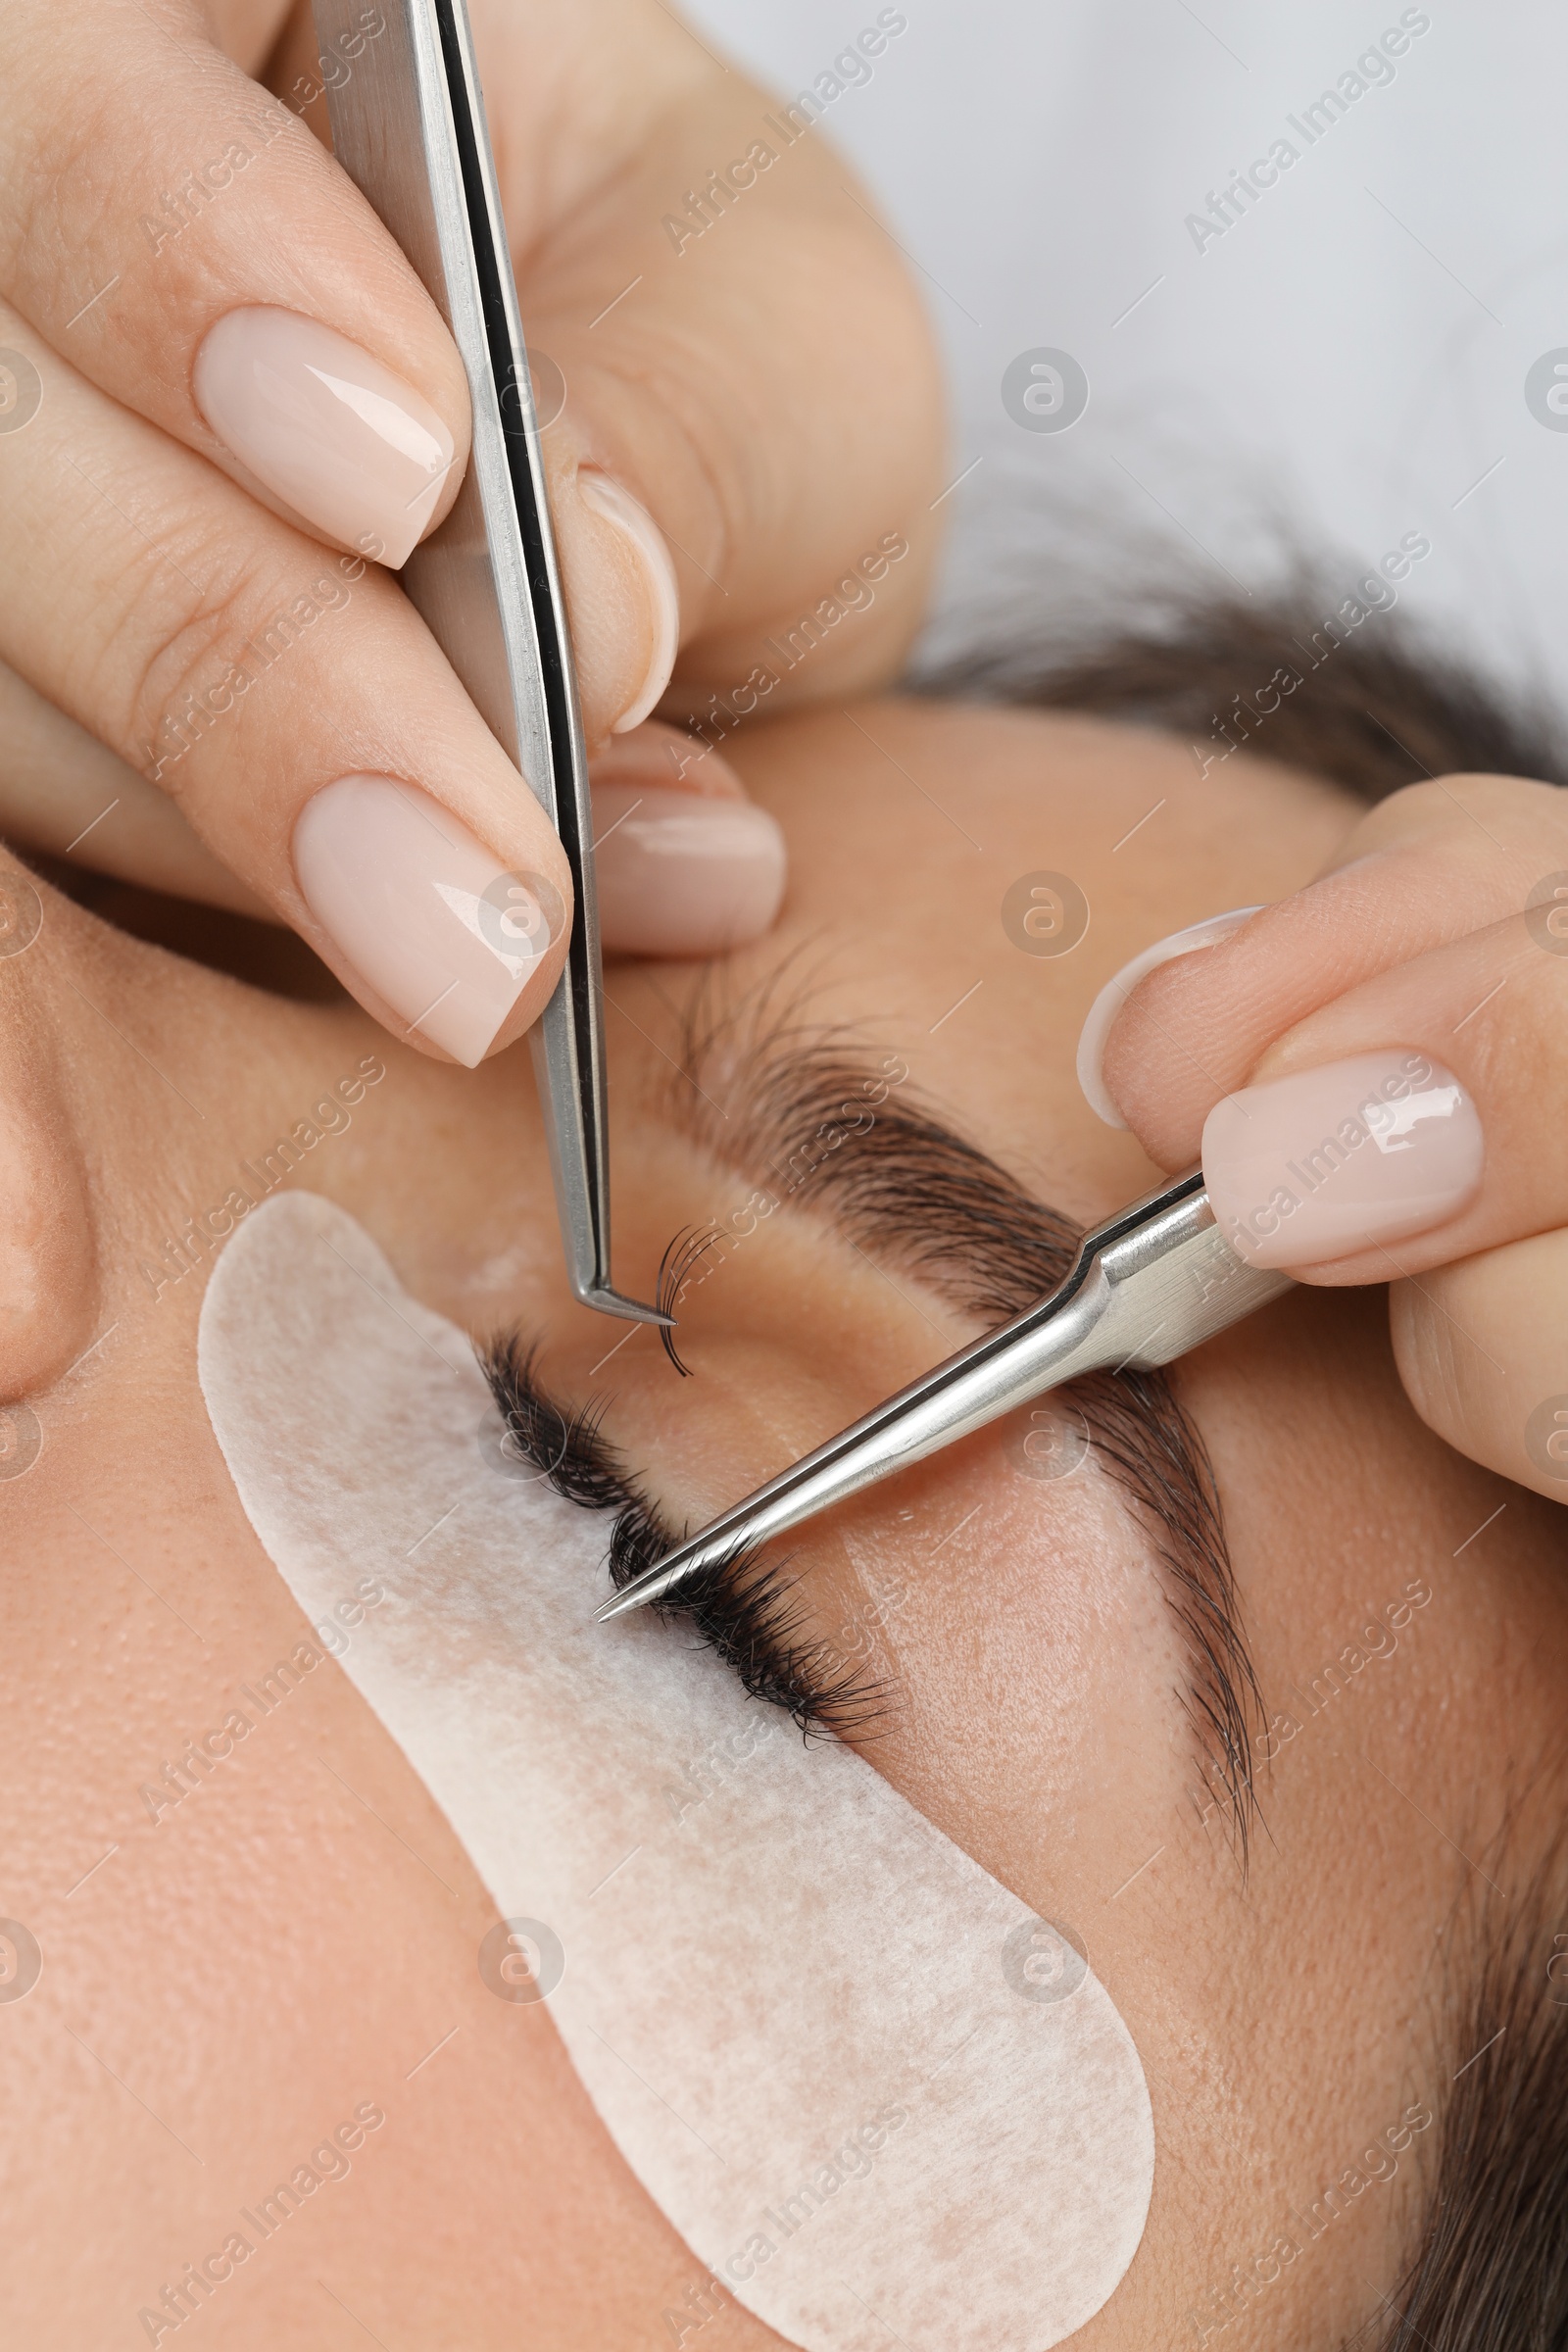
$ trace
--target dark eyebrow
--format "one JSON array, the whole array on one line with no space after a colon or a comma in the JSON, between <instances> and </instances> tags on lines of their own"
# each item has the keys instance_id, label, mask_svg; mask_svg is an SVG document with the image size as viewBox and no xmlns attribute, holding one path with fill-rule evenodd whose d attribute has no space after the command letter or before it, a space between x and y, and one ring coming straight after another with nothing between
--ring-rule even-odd
<instances>
[{"instance_id":1,"label":"dark eyebrow","mask_svg":"<svg viewBox=\"0 0 1568 2352\"><path fill-rule=\"evenodd\" d=\"M910 1274L952 1308L989 1325L1007 1319L1060 1282L1075 1252L1079 1229L948 1126L916 1094L896 1055L877 1065L857 1040L777 1006L777 979L719 1018L708 1017L702 997L687 1016L680 1064L685 1084L673 1081L665 1112L704 1152L786 1204L818 1215L885 1269ZM1178 1695L1194 1726L1206 1769L1225 1796L1244 1859L1254 1800L1250 1736L1261 1705L1243 1631L1214 1475L1202 1441L1163 1373L1096 1374L1071 1387L1097 1457L1150 1540L1181 1640L1187 1674ZM751 1558L729 1563L678 1608L736 1665L749 1689L791 1707L799 1720L843 1730L867 1721L884 1697L833 1677L834 1654L804 1640L782 1572ZM665 1528L590 1416L571 1416L545 1396L530 1356L514 1341L490 1348L486 1367L515 1446L543 1469L559 1457L558 1486L577 1499L621 1507L611 1545L612 1576L621 1585L671 1547L683 1532ZM666 1257L661 1303L673 1306L721 1239L711 1227L677 1238Z\"/></svg>"}]
</instances>

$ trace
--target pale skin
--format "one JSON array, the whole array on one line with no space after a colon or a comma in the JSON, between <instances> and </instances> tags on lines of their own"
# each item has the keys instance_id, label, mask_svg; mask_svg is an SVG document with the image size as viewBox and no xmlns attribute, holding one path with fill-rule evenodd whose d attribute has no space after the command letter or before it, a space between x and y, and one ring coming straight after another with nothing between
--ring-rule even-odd
<instances>
[{"instance_id":1,"label":"pale skin","mask_svg":"<svg viewBox=\"0 0 1568 2352\"><path fill-rule=\"evenodd\" d=\"M310 8L280 0L26 0L0 68L0 825L18 843L297 927L374 1015L440 1054L347 958L303 896L290 852L300 814L335 776L371 769L429 793L509 869L539 872L568 906L572 886L559 843L389 572L315 536L268 502L202 415L192 387L205 338L232 315L275 309L329 327L415 386L444 420L457 452L431 528L458 481L469 424L462 364L424 289L331 157ZM699 236L680 227L689 189L753 146L776 101L708 50L661 0L475 0L471 12L527 334L562 373L567 397L542 438L589 743L632 795L740 796L725 717L700 759L659 718L614 733L665 684L664 717L753 710L769 640L813 610L837 615L808 660L778 668L765 708L877 689L894 677L919 624L950 479L931 332L898 252L821 130L790 143ZM1190 1163L1215 1094L1390 1044L1423 1045L1471 1090L1490 1145L1478 1198L1405 1248L1313 1269L1313 1282L1400 1280L1392 1303L1400 1376L1423 1417L1474 1459L1561 1500L1568 1402L1544 1468L1532 1419L1568 1396L1568 1197L1550 1141L1568 969L1568 819L1548 787L1494 777L1457 800L1444 778L1397 797L1335 849L1348 871L1217 950L1153 974L1108 1042L1105 1076L1136 1135L1164 1167ZM299 597L318 618L172 766L148 756L165 716ZM663 538L678 591L671 672L649 684L660 629L647 567L580 491L595 476L620 484ZM740 935L687 866L666 868L668 943L689 954ZM566 949L563 930L501 1021L490 1050L508 1046L543 1009ZM169 193L226 152L238 126L256 151L183 210ZM24 417L8 349L37 375L39 406Z\"/></svg>"},{"instance_id":2,"label":"pale skin","mask_svg":"<svg viewBox=\"0 0 1568 2352\"><path fill-rule=\"evenodd\" d=\"M137 2339L135 2315L367 2099L386 2113L352 2164L203 2307L205 2336L233 2352L293 2340L417 2347L535 2345L659 2347L703 2271L623 2166L577 2084L544 2007L495 2001L474 1967L493 1910L443 1816L340 1670L323 1660L211 1783L152 1823L137 1790L306 1631L231 1491L195 1381L201 1268L155 1296L137 1266L366 1055L387 1069L300 1178L361 1218L413 1293L477 1333L514 1322L542 1336L550 1385L584 1401L608 1330L567 1300L525 1054L466 1074L394 1049L357 1008L283 1004L131 943L44 891L42 932L0 968L7 1397L29 1400L45 1433L36 1466L5 1487L8 1861L1 1907L38 1936L45 1973L0 2019L7 2095L7 2305L21 2336L72 2348ZM871 1763L1034 1909L1077 1925L1146 2064L1159 2151L1146 2238L1121 2287L1077 2340L1090 2352L1191 2343L1239 2264L1260 2284L1217 2344L1337 2343L1394 2283L1438 2140L1400 2119L1432 2108L1460 2060L1444 2037L1441 1933L1483 1867L1511 1888L1561 1794L1543 1782L1510 1864L1491 1851L1507 1801L1553 1747L1567 1626L1557 1507L1451 1451L1412 1411L1396 1373L1381 1292L1302 1291L1186 1361L1178 1392L1212 1451L1269 1727L1258 1747L1261 1822L1245 1881L1175 1693L1181 1670L1137 1529L1096 1477L1020 1479L1001 1427L813 1531L800 1552L805 1606L832 1634L896 1571L909 1597L876 1629L871 1663L897 1686ZM736 764L788 831L793 887L777 935L736 960L737 985L803 952L818 1019L848 1021L960 1131L1085 1223L1154 1181L1139 1143L1095 1121L1072 1077L1077 1027L1101 983L1150 940L1224 907L1287 898L1335 858L1358 811L1332 788L1241 760L1196 783L1185 747L1085 721L882 704L795 719L739 738ZM607 1427L672 1518L698 1520L960 1341L970 1329L903 1272L895 1284L802 1209L767 1214L689 1304L684 1384L646 1338L616 1355ZM645 1291L674 1229L740 1210L753 1188L668 1123L672 1013L691 977L676 966L612 969L617 1277ZM1041 866L1073 874L1095 909L1085 941L1059 959L1020 955L997 917L1007 885ZM781 2339L732 2306L685 2342L760 2350ZM1364 2185L1316 2238L1296 2219L1349 2169ZM1363 1661L1313 1713L1312 1678L1351 1647ZM1112 848L1164 792L1171 811Z\"/></svg>"},{"instance_id":3,"label":"pale skin","mask_svg":"<svg viewBox=\"0 0 1568 2352\"><path fill-rule=\"evenodd\" d=\"M365 1002L367 989L309 914L289 860L299 810L336 774L369 769L414 781L462 820L507 868L541 871L570 900L560 845L389 571L372 563L340 577L333 542L278 510L205 418L192 386L205 336L231 314L267 308L322 323L414 387L450 433L456 452L427 528L437 528L460 483L469 442L468 389L457 349L416 275L332 157L309 0L74 0L70 9L30 3L14 15L0 68L0 342L38 381L0 364L0 815L12 837L113 872L296 925ZM898 251L844 164L820 138L782 143L718 232L682 243L663 226L691 188L760 141L772 97L708 50L660 0L476 0L470 13L528 342L553 362L566 393L542 441L588 742L597 749L672 685L667 710L702 710L748 679L771 632L788 630L892 531L909 554L777 699L874 689L894 674L918 623L941 519L942 408L930 331ZM176 761L154 757L165 717L302 593L327 615ZM585 472L616 483L645 513L679 600L672 630L650 565L578 489ZM649 760L662 784L735 790L720 755L679 775L659 747ZM539 1012L565 953L565 940L501 1039L503 1046ZM166 202L211 165L212 195Z\"/></svg>"},{"instance_id":4,"label":"pale skin","mask_svg":"<svg viewBox=\"0 0 1568 2352\"><path fill-rule=\"evenodd\" d=\"M1486 1176L1472 1200L1392 1250L1375 1246L1307 1270L1302 1279L1332 1283L1392 1281L1391 1318L1400 1375L1423 1419L1476 1459L1562 1502L1567 1497L1559 1453L1529 1446L1531 1412L1568 1390L1568 1189L1552 1136L1561 1093L1563 1013L1568 995L1568 797L1557 787L1507 776L1441 777L1397 793L1360 819L1310 888L1257 916L1230 942L1155 972L1138 989L1108 1041L1106 1073L1131 1124L1162 1164L1175 1168L1197 1157L1203 1113L1228 1086L1272 1080L1397 1040L1427 1046L1472 1093L1487 1139Z\"/></svg>"}]
</instances>

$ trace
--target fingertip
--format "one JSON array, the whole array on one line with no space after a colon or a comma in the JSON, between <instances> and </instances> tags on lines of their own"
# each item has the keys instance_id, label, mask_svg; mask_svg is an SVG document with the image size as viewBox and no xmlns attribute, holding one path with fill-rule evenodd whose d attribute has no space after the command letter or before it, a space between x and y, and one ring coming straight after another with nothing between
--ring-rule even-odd
<instances>
[{"instance_id":1,"label":"fingertip","mask_svg":"<svg viewBox=\"0 0 1568 2352\"><path fill-rule=\"evenodd\" d=\"M1075 1061L1080 1088L1091 1107L1106 1126L1125 1131L1129 1124L1106 1078L1104 1064L1110 1033L1138 984L1152 972L1166 963L1227 941L1262 908L1252 905L1210 917L1166 936L1132 958L1103 985L1091 1007L1080 1035Z\"/></svg>"},{"instance_id":2,"label":"fingertip","mask_svg":"<svg viewBox=\"0 0 1568 2352\"><path fill-rule=\"evenodd\" d=\"M460 485L467 445L466 414L461 438L423 393L326 321L270 304L238 305L213 323L198 346L192 369L192 394L205 422L247 477L313 532L395 570L449 509Z\"/></svg>"},{"instance_id":3,"label":"fingertip","mask_svg":"<svg viewBox=\"0 0 1568 2352\"><path fill-rule=\"evenodd\" d=\"M337 778L308 800L293 828L292 855L296 884L323 953L357 999L400 1040L473 1067L524 1030L543 1008L558 979L569 921L568 900L553 875L532 864L509 867L446 806L404 777L357 772Z\"/></svg>"},{"instance_id":4,"label":"fingertip","mask_svg":"<svg viewBox=\"0 0 1568 2352\"><path fill-rule=\"evenodd\" d=\"M618 780L595 786L596 880L603 943L615 954L691 958L721 954L760 938L776 921L787 880L787 856L783 830L769 812L743 798L708 796Z\"/></svg>"},{"instance_id":5,"label":"fingertip","mask_svg":"<svg viewBox=\"0 0 1568 2352\"><path fill-rule=\"evenodd\" d=\"M1456 1450L1526 1488L1568 1505L1568 1327L1556 1306L1568 1290L1568 1232L1560 1229L1498 1247L1391 1286L1390 1331L1399 1377L1420 1419Z\"/></svg>"},{"instance_id":6,"label":"fingertip","mask_svg":"<svg viewBox=\"0 0 1568 2352\"><path fill-rule=\"evenodd\" d=\"M648 718L666 689L679 646L680 609L678 585L668 547L648 510L618 481L599 467L581 464L558 490L555 516L582 701L590 737L630 732Z\"/></svg>"}]
</instances>

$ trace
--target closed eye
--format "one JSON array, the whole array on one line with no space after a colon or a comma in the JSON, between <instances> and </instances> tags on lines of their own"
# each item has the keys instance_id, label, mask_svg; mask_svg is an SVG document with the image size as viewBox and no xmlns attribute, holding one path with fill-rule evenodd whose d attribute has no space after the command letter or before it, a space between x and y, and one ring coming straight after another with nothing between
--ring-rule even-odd
<instances>
[{"instance_id":1,"label":"closed eye","mask_svg":"<svg viewBox=\"0 0 1568 2352\"><path fill-rule=\"evenodd\" d=\"M668 1620L686 1619L738 1676L750 1695L788 1710L806 1735L865 1736L885 1711L886 1688L849 1668L830 1644L806 1638L787 1562L764 1563L744 1548L696 1579L661 1611ZM672 1549L680 1538L660 1517L600 1427L600 1407L568 1412L548 1395L537 1376L536 1351L515 1336L492 1342L480 1357L514 1450L541 1471L554 1491L580 1506L615 1513L608 1547L612 1582L620 1590Z\"/></svg>"},{"instance_id":2,"label":"closed eye","mask_svg":"<svg viewBox=\"0 0 1568 2352\"><path fill-rule=\"evenodd\" d=\"M844 1040L776 1010L766 986L725 1019L701 1028L690 1015L677 1065L691 1085L672 1097L674 1121L712 1158L766 1189L771 1209L806 1210L880 1264L914 1275L948 1304L988 1327L1011 1317L1059 1284L1074 1257L1078 1229L942 1122L917 1098L896 1056L874 1069L849 1051ZM1183 1699L1208 1777L1226 1798L1244 1866L1255 1801L1250 1738L1262 1708L1242 1624L1217 1490L1203 1443L1163 1372L1096 1373L1070 1387L1100 1463L1149 1539L1187 1664ZM832 1646L808 1639L787 1570L742 1554L674 1605L736 1670L750 1691L786 1706L807 1729L851 1731L885 1713L889 1690L848 1672ZM667 1528L600 1430L598 1410L571 1415L545 1396L528 1351L515 1339L490 1348L487 1370L515 1444L569 1497L616 1513L609 1553L613 1581L622 1586L672 1549L684 1532ZM661 1303L672 1308L701 1251L702 1236L670 1245Z\"/></svg>"}]
</instances>

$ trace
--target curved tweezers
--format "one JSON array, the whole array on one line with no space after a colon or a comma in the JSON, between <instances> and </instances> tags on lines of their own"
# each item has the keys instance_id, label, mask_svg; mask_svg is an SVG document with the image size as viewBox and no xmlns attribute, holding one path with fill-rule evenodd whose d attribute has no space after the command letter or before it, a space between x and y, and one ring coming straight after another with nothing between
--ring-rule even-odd
<instances>
[{"instance_id":1,"label":"curved tweezers","mask_svg":"<svg viewBox=\"0 0 1568 2352\"><path fill-rule=\"evenodd\" d=\"M1200 1168L1178 1178L1084 1238L1064 1282L1045 1299L939 1365L751 1494L603 1604L595 1614L601 1621L672 1596L684 1583L746 1547L767 1541L863 1489L926 1457L1051 1389L1096 1369L1152 1368L1167 1363L1293 1287L1290 1275L1252 1267L1234 1253L1218 1229Z\"/></svg>"}]
</instances>

